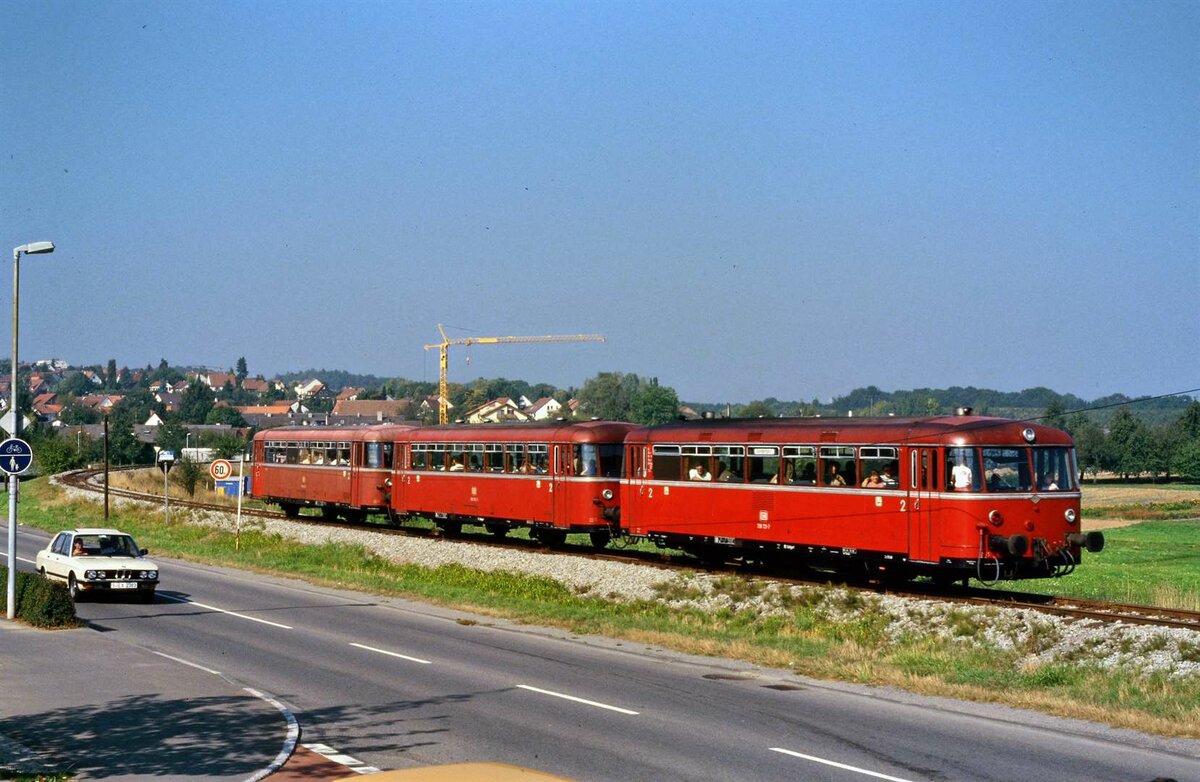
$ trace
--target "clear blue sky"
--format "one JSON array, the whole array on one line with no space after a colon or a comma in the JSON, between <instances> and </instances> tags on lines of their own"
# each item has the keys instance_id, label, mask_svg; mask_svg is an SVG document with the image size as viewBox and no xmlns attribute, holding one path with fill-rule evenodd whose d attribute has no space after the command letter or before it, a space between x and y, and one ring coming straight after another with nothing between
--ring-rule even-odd
<instances>
[{"instance_id":1,"label":"clear blue sky","mask_svg":"<svg viewBox=\"0 0 1200 782\"><path fill-rule=\"evenodd\" d=\"M655 376L691 401L827 398L870 383L888 389L967 384L1010 391L1038 385L1093 398L1110 393L1155 394L1200 385L1200 2L864 3L4 2L0 22L8 48L0 73L3 248L49 238L58 251L22 261L21 357L142 366L160 361L228 368L245 355L252 375L317 367L436 380L436 323L454 325L451 336L602 333L606 344L478 347L451 353L451 380L501 376L567 387L607 370Z\"/></svg>"}]
</instances>

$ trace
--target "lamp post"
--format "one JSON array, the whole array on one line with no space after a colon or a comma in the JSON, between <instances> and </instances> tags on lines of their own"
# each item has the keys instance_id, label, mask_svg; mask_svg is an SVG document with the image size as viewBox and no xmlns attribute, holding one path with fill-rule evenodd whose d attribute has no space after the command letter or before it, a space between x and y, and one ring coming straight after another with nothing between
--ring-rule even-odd
<instances>
[{"instance_id":1,"label":"lamp post","mask_svg":"<svg viewBox=\"0 0 1200 782\"><path fill-rule=\"evenodd\" d=\"M10 409L13 421L11 437L18 438L20 430L20 414L17 406L18 392L18 335L19 313L19 260L22 253L29 255L51 253L55 250L54 243L47 241L24 244L13 249L14 270L13 275L12 344L12 364L11 368ZM9 509L8 532L7 617L10 621L15 618L16 529L17 523L17 498L18 476L12 473L9 477Z\"/></svg>"}]
</instances>

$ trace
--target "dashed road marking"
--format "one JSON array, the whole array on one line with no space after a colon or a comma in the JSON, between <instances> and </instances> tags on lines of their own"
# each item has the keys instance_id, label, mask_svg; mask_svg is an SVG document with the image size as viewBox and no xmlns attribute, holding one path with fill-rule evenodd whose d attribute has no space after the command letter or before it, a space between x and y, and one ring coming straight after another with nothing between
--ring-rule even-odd
<instances>
[{"instance_id":1,"label":"dashed road marking","mask_svg":"<svg viewBox=\"0 0 1200 782\"><path fill-rule=\"evenodd\" d=\"M351 646L361 649L398 658L417 663L429 665L431 661L402 654L357 643L349 642Z\"/></svg>"},{"instance_id":2,"label":"dashed road marking","mask_svg":"<svg viewBox=\"0 0 1200 782\"><path fill-rule=\"evenodd\" d=\"M186 599L163 594L160 591L159 596L167 600L192 605L236 617L268 625L283 629L291 630L295 628L290 626L255 617Z\"/></svg>"},{"instance_id":3,"label":"dashed road marking","mask_svg":"<svg viewBox=\"0 0 1200 782\"><path fill-rule=\"evenodd\" d=\"M361 774L376 773L381 769L367 765L353 757L342 753L326 745L318 743L302 744L305 748L322 756L329 760L344 766L357 773Z\"/></svg>"},{"instance_id":4,"label":"dashed road marking","mask_svg":"<svg viewBox=\"0 0 1200 782\"><path fill-rule=\"evenodd\" d=\"M782 748L773 747L769 750L776 752L849 771L892 782L910 782L912 781L884 774L837 762L813 756Z\"/></svg>"},{"instance_id":5,"label":"dashed road marking","mask_svg":"<svg viewBox=\"0 0 1200 782\"><path fill-rule=\"evenodd\" d=\"M638 715L639 712L597 702L565 694L525 685L516 685L518 688L575 702L628 715Z\"/></svg>"}]
</instances>

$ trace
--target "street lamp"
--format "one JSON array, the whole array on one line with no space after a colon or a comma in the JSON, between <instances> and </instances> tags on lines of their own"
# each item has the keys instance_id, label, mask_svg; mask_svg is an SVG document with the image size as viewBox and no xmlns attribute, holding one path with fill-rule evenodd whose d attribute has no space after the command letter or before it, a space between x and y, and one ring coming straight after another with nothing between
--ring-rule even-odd
<instances>
[{"instance_id":1,"label":"street lamp","mask_svg":"<svg viewBox=\"0 0 1200 782\"><path fill-rule=\"evenodd\" d=\"M11 388L10 388L12 424L11 437L18 438L20 431L20 415L17 408L18 390L18 344L19 302L19 260L22 253L29 255L51 253L55 250L54 243L47 241L26 244L13 249L14 270L13 277L12 342ZM15 597L17 498L18 476L14 473L9 475L8 564L7 587L7 618L12 621L15 617Z\"/></svg>"}]
</instances>

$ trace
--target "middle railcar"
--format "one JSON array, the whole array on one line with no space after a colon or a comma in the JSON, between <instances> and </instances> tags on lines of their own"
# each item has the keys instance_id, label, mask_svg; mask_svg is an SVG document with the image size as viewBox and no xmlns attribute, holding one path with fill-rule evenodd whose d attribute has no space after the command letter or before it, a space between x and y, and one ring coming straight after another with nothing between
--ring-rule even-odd
<instances>
[{"instance_id":1,"label":"middle railcar","mask_svg":"<svg viewBox=\"0 0 1200 782\"><path fill-rule=\"evenodd\" d=\"M549 545L561 544L568 533L589 533L594 545L602 548L617 530L625 435L637 426L616 421L427 426L406 432L399 449L390 507L395 515L432 515L445 533L456 534L464 523L480 524L500 537L516 526L529 526L533 535Z\"/></svg>"}]
</instances>

